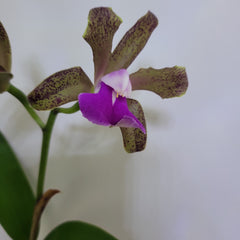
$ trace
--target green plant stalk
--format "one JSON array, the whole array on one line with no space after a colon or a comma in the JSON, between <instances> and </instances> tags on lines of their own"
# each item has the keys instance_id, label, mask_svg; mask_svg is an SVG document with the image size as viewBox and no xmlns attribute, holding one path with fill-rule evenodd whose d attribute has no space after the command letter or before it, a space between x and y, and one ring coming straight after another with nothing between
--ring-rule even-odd
<instances>
[{"instance_id":1,"label":"green plant stalk","mask_svg":"<svg viewBox=\"0 0 240 240\"><path fill-rule=\"evenodd\" d=\"M45 178L47 165L48 156L51 137L52 132L55 121L58 113L62 113L69 114L77 112L79 109L79 105L77 101L72 107L68 108L57 108L53 109L50 113L46 124L42 129L43 136L42 141L42 145L40 162L38 178L37 188L36 207L43 195ZM34 223L34 219L36 216L33 216L33 220L32 224L30 240L36 240L37 238L40 226L39 227L41 215L36 223L35 221ZM35 215L35 211L34 214Z\"/></svg>"},{"instance_id":2,"label":"green plant stalk","mask_svg":"<svg viewBox=\"0 0 240 240\"><path fill-rule=\"evenodd\" d=\"M54 110L52 110L49 115L46 125L42 130L43 135L42 142L41 154L39 170L37 188L37 201L40 199L43 193L44 184L46 172L47 162L49 150L50 140L52 132L53 127L58 113L58 111Z\"/></svg>"},{"instance_id":3,"label":"green plant stalk","mask_svg":"<svg viewBox=\"0 0 240 240\"><path fill-rule=\"evenodd\" d=\"M38 205L43 195L44 185L46 172L48 156L51 137L52 132L53 128L58 112L54 110L52 110L49 115L46 125L42 128L42 135L43 133L42 142L41 153L39 169L37 187L36 200L35 207L33 215L31 230L30 239L28 240L35 240L37 239L40 227L40 221L41 215L37 217L38 213L37 211L36 213L36 208ZM36 222L36 218L38 218L37 220Z\"/></svg>"},{"instance_id":4,"label":"green plant stalk","mask_svg":"<svg viewBox=\"0 0 240 240\"><path fill-rule=\"evenodd\" d=\"M47 165L48 156L51 136L54 124L58 113L62 113L69 114L79 111L79 105L77 101L72 107L66 108L56 108L52 110L51 111L48 118L47 122L45 125L44 123L35 111L31 106L26 95L20 90L14 86L10 84L10 85L7 91L12 95L18 99L22 104L33 119L38 125L41 128L43 136L42 141L41 153L39 169L37 186L36 201L36 206L43 195L45 178ZM38 233L39 229L40 215L37 224L33 222L31 230L31 234L30 239L32 240L36 240ZM36 216L33 216L33 220L34 218Z\"/></svg>"},{"instance_id":5,"label":"green plant stalk","mask_svg":"<svg viewBox=\"0 0 240 240\"><path fill-rule=\"evenodd\" d=\"M39 200L43 193L44 183L46 171L47 161L49 149L50 140L53 127L56 118L58 113L62 113L69 114L77 112L79 109L79 105L77 101L72 107L66 108L56 108L51 111L47 122L46 125L44 123L35 111L31 106L25 94L20 90L11 84L10 85L7 91L19 100L28 112L33 119L39 126L42 130L43 136L42 141L42 145L40 162L38 179L37 188L37 198L36 196L37 201Z\"/></svg>"},{"instance_id":6,"label":"green plant stalk","mask_svg":"<svg viewBox=\"0 0 240 240\"><path fill-rule=\"evenodd\" d=\"M79 111L79 104L77 101L72 107L66 108L56 108L55 111L59 112L57 113L71 114L76 112Z\"/></svg>"},{"instance_id":7,"label":"green plant stalk","mask_svg":"<svg viewBox=\"0 0 240 240\"><path fill-rule=\"evenodd\" d=\"M23 105L33 119L39 126L39 127L43 129L44 125L44 123L34 110L29 103L29 102L25 94L20 90L11 84L10 85L7 91L19 100Z\"/></svg>"},{"instance_id":8,"label":"green plant stalk","mask_svg":"<svg viewBox=\"0 0 240 240\"><path fill-rule=\"evenodd\" d=\"M48 120L45 127L42 128L43 135L42 144L41 155L40 162L38 179L37 192L37 199L38 201L41 197L43 193L44 187L44 183L46 171L48 154L49 150L50 140L53 127L58 113L62 113L69 114L76 112L79 110L79 105L77 101L72 107L68 108L56 108L52 110L51 111L49 115Z\"/></svg>"}]
</instances>

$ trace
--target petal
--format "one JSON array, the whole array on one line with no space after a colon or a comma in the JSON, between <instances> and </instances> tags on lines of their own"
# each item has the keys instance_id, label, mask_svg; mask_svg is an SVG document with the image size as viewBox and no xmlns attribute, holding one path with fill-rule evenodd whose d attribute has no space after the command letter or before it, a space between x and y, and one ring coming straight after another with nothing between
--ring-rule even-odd
<instances>
[{"instance_id":1,"label":"petal","mask_svg":"<svg viewBox=\"0 0 240 240\"><path fill-rule=\"evenodd\" d=\"M128 108L127 99L124 97L119 96L116 100L113 107L112 121L112 125L115 125L121 127L134 128L138 128L144 133L146 133L146 131L142 123L130 112Z\"/></svg>"},{"instance_id":2,"label":"petal","mask_svg":"<svg viewBox=\"0 0 240 240\"><path fill-rule=\"evenodd\" d=\"M147 134L145 134L138 128L125 128L121 127L121 132L123 137L123 141L125 149L128 153L131 153L140 151L144 150L144 149L146 145ZM138 101L131 99L127 99L128 107L132 114L137 117L143 125L146 130L146 124L145 120L144 113L140 104Z\"/></svg>"},{"instance_id":3,"label":"petal","mask_svg":"<svg viewBox=\"0 0 240 240\"><path fill-rule=\"evenodd\" d=\"M57 107L64 104L78 99L79 93L84 92L90 92L93 87L93 85L87 76L84 72L80 67L76 67L68 69L56 73L52 75L46 79L31 92L28 96L29 101L35 109L40 110L49 110Z\"/></svg>"},{"instance_id":4,"label":"petal","mask_svg":"<svg viewBox=\"0 0 240 240\"><path fill-rule=\"evenodd\" d=\"M171 68L156 69L150 68L146 69L142 69L130 75L130 78L132 85L133 90L149 90L154 92L163 98L168 98L175 97L183 95L186 91L188 87L188 81L186 71L184 67L175 66Z\"/></svg>"},{"instance_id":5,"label":"petal","mask_svg":"<svg viewBox=\"0 0 240 240\"><path fill-rule=\"evenodd\" d=\"M126 97L130 97L130 95L132 90L131 83L130 81L128 72L124 69L120 69L120 70L112 72L108 74L101 78L102 83L103 82L114 89L119 95Z\"/></svg>"},{"instance_id":6,"label":"petal","mask_svg":"<svg viewBox=\"0 0 240 240\"><path fill-rule=\"evenodd\" d=\"M1 93L7 90L9 86L9 83L10 79L14 76L10 73L6 72L0 72L0 93Z\"/></svg>"},{"instance_id":7,"label":"petal","mask_svg":"<svg viewBox=\"0 0 240 240\"><path fill-rule=\"evenodd\" d=\"M117 46L112 54L107 68L105 72L106 73L108 73L122 68L127 69L128 67L142 50L147 42L151 34L157 25L158 21L154 14L153 14L149 11L148 13L138 20L136 24L126 33L120 42Z\"/></svg>"},{"instance_id":8,"label":"petal","mask_svg":"<svg viewBox=\"0 0 240 240\"><path fill-rule=\"evenodd\" d=\"M80 109L84 117L88 119L90 121L96 124L107 126L112 126L111 122L112 110L113 109L112 104L112 88L111 88L103 83L101 83L101 87L99 92L97 93L82 93L78 96L79 104Z\"/></svg>"},{"instance_id":9,"label":"petal","mask_svg":"<svg viewBox=\"0 0 240 240\"><path fill-rule=\"evenodd\" d=\"M0 23L0 72L2 71L11 72L11 49L9 39L7 34L1 22Z\"/></svg>"},{"instance_id":10,"label":"petal","mask_svg":"<svg viewBox=\"0 0 240 240\"><path fill-rule=\"evenodd\" d=\"M85 118L94 123L99 125L108 126L114 126L136 128L141 129L145 134L145 129L141 122L129 111L126 98L120 96L116 98L114 105L112 105L112 97L113 89L101 81L101 87L99 93L81 93L78 98L79 100L79 106L82 113Z\"/></svg>"},{"instance_id":11,"label":"petal","mask_svg":"<svg viewBox=\"0 0 240 240\"><path fill-rule=\"evenodd\" d=\"M111 56L112 42L113 37L118 28L122 21L110 8L99 7L101 8L95 8L90 10L88 18L88 25L83 37L89 44L92 48L94 61L95 71L95 82L101 78L104 74L106 68L108 64L109 58Z\"/></svg>"}]
</instances>

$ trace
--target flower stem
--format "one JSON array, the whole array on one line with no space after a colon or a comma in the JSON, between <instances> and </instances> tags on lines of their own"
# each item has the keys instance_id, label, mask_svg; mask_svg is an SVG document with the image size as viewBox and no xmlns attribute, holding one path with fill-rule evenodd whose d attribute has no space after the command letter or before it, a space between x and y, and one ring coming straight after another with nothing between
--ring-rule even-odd
<instances>
[{"instance_id":1,"label":"flower stem","mask_svg":"<svg viewBox=\"0 0 240 240\"><path fill-rule=\"evenodd\" d=\"M54 123L58 113L56 110L52 110L49 115L47 122L44 128L42 128L43 137L42 140L42 145L40 162L38 179L37 192L37 199L38 201L41 197L43 193L44 184L46 171L47 161L49 149L51 135Z\"/></svg>"},{"instance_id":2,"label":"flower stem","mask_svg":"<svg viewBox=\"0 0 240 240\"><path fill-rule=\"evenodd\" d=\"M40 220L42 212L44 209L43 208L40 214L37 208L37 207L43 196L44 185L46 172L47 164L49 149L52 130L57 116L58 112L54 110L52 110L49 115L46 125L42 128L42 135L43 133L42 144L41 153L39 169L37 187L37 191L35 207L33 215L31 230L31 232L29 240L35 240L37 239L40 226Z\"/></svg>"},{"instance_id":3,"label":"flower stem","mask_svg":"<svg viewBox=\"0 0 240 240\"><path fill-rule=\"evenodd\" d=\"M79 110L79 105L77 101L72 107L68 108L56 108L52 110L51 111L48 118L46 125L42 128L43 135L42 144L41 156L40 160L39 173L38 177L37 194L37 199L38 201L41 197L43 193L44 184L46 171L48 154L49 150L50 140L53 127L56 118L58 113L62 113L69 114L76 112Z\"/></svg>"},{"instance_id":4,"label":"flower stem","mask_svg":"<svg viewBox=\"0 0 240 240\"><path fill-rule=\"evenodd\" d=\"M76 112L79 111L79 104L77 101L72 107L66 108L56 108L55 110L59 113L71 114Z\"/></svg>"},{"instance_id":5,"label":"flower stem","mask_svg":"<svg viewBox=\"0 0 240 240\"><path fill-rule=\"evenodd\" d=\"M29 102L25 94L20 90L11 84L10 85L7 91L19 100L28 112L30 115L39 126L41 128L45 127L43 122L29 103Z\"/></svg>"},{"instance_id":6,"label":"flower stem","mask_svg":"<svg viewBox=\"0 0 240 240\"><path fill-rule=\"evenodd\" d=\"M36 207L40 200L43 196L44 185L46 172L48 155L49 151L50 141L53 127L58 113L62 113L69 114L77 112L79 109L79 105L77 101L72 107L66 108L56 108L50 111L50 113L46 124L44 123L29 103L27 96L20 90L14 86L10 84L10 85L7 91L19 100L31 116L41 129L43 134L42 143L40 162L38 177L37 187L36 202ZM39 215L37 210L37 213L34 212L33 219L38 220L32 222L31 233L30 239L33 240L37 239L41 214Z\"/></svg>"}]
</instances>

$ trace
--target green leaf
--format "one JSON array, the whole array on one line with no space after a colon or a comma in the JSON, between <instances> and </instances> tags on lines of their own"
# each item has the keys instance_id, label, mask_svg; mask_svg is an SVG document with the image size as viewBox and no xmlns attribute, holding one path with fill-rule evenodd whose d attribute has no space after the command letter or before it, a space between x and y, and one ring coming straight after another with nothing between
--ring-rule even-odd
<instances>
[{"instance_id":1,"label":"green leaf","mask_svg":"<svg viewBox=\"0 0 240 240\"><path fill-rule=\"evenodd\" d=\"M122 68L127 69L128 67L142 50L146 44L153 31L158 24L158 21L155 15L149 11L148 13L138 20L134 26L126 33L115 49L110 58L108 67L107 68L106 73L121 69Z\"/></svg>"},{"instance_id":2,"label":"green leaf","mask_svg":"<svg viewBox=\"0 0 240 240\"><path fill-rule=\"evenodd\" d=\"M112 40L115 33L119 27L122 21L110 8L99 7L101 8L95 8L90 10L88 18L88 25L83 37L89 44L91 47L93 52L93 56L95 69L95 81L99 80L104 73L107 66L108 65L108 61L111 55L112 44Z\"/></svg>"},{"instance_id":3,"label":"green leaf","mask_svg":"<svg viewBox=\"0 0 240 240\"><path fill-rule=\"evenodd\" d=\"M11 71L11 49L9 39L7 33L4 28L1 22L0 23L0 71L12 72Z\"/></svg>"},{"instance_id":4,"label":"green leaf","mask_svg":"<svg viewBox=\"0 0 240 240\"><path fill-rule=\"evenodd\" d=\"M93 225L79 221L69 221L71 222L66 222L60 225L50 232L50 234L43 240L81 240L79 239L86 240L118 240L103 230Z\"/></svg>"},{"instance_id":5,"label":"green leaf","mask_svg":"<svg viewBox=\"0 0 240 240\"><path fill-rule=\"evenodd\" d=\"M93 87L93 85L88 77L83 70L79 67L72 68L60 71L50 76L46 79L31 92L28 96L29 101L34 108L38 110L49 110L57 107L69 102L74 101L78 99L78 95L83 92L90 92Z\"/></svg>"},{"instance_id":6,"label":"green leaf","mask_svg":"<svg viewBox=\"0 0 240 240\"><path fill-rule=\"evenodd\" d=\"M131 153L132 153L144 150L146 145L147 136L148 135L143 133L140 129L136 128L120 128L122 133L123 141L126 152ZM127 99L128 107L130 111L134 114L143 125L146 130L146 123L143 110L139 102L135 100L131 99Z\"/></svg>"},{"instance_id":7,"label":"green leaf","mask_svg":"<svg viewBox=\"0 0 240 240\"><path fill-rule=\"evenodd\" d=\"M148 90L154 92L163 98L170 98L174 97L181 96L185 93L188 87L188 81L186 71L184 67L175 66L171 68L156 69L150 68L146 69L142 69L130 75L130 79L132 84L132 90Z\"/></svg>"},{"instance_id":8,"label":"green leaf","mask_svg":"<svg viewBox=\"0 0 240 240\"><path fill-rule=\"evenodd\" d=\"M27 240L29 237L32 217L35 201L33 193L25 175L16 157L8 143L0 131L0 223L12 239L17 240Z\"/></svg>"},{"instance_id":9,"label":"green leaf","mask_svg":"<svg viewBox=\"0 0 240 240\"><path fill-rule=\"evenodd\" d=\"M9 83L10 79L14 76L10 73L6 72L0 72L0 93L1 93L7 90L9 86Z\"/></svg>"}]
</instances>

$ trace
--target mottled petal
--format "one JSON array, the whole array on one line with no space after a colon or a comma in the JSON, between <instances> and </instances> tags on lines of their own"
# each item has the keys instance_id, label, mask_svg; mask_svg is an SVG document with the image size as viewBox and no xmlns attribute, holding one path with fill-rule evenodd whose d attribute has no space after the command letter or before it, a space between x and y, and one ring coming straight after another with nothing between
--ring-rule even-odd
<instances>
[{"instance_id":1,"label":"mottled petal","mask_svg":"<svg viewBox=\"0 0 240 240\"><path fill-rule=\"evenodd\" d=\"M120 42L117 46L112 54L107 68L105 72L106 73L108 73L122 68L127 69L128 67L142 50L147 42L151 34L157 25L158 21L154 14L149 11L148 13L138 20L136 24L126 33Z\"/></svg>"},{"instance_id":2,"label":"mottled petal","mask_svg":"<svg viewBox=\"0 0 240 240\"><path fill-rule=\"evenodd\" d=\"M90 92L93 87L93 85L87 76L84 72L80 67L76 67L68 69L56 73L52 75L46 79L31 92L28 96L29 101L34 108L38 110L49 110L57 107L64 104L78 99L79 93L86 92Z\"/></svg>"},{"instance_id":3,"label":"mottled petal","mask_svg":"<svg viewBox=\"0 0 240 240\"><path fill-rule=\"evenodd\" d=\"M146 69L142 69L130 75L130 78L132 85L133 90L149 90L154 92L163 98L168 98L175 97L183 95L186 91L188 87L188 81L186 72L184 67L175 66L171 68L156 69L150 68Z\"/></svg>"},{"instance_id":4,"label":"mottled petal","mask_svg":"<svg viewBox=\"0 0 240 240\"><path fill-rule=\"evenodd\" d=\"M99 7L101 8L95 8L90 10L88 18L88 25L83 37L89 44L92 48L94 61L95 71L95 82L99 80L104 74L106 68L108 64L109 59L111 55L112 44L112 40L114 35L122 21L110 8Z\"/></svg>"},{"instance_id":5,"label":"mottled petal","mask_svg":"<svg viewBox=\"0 0 240 240\"><path fill-rule=\"evenodd\" d=\"M134 128L138 128L144 133L146 133L145 129L142 123L130 112L128 108L127 99L124 97L119 96L116 100L113 106L112 123L114 125L121 127Z\"/></svg>"},{"instance_id":6,"label":"mottled petal","mask_svg":"<svg viewBox=\"0 0 240 240\"><path fill-rule=\"evenodd\" d=\"M132 89L130 80L128 72L124 69L120 69L120 70L112 72L108 74L101 78L102 83L103 82L114 89L119 95L126 97L130 97Z\"/></svg>"},{"instance_id":7,"label":"mottled petal","mask_svg":"<svg viewBox=\"0 0 240 240\"><path fill-rule=\"evenodd\" d=\"M1 93L7 90L9 86L9 83L10 79L14 76L10 73L6 72L0 72L0 93Z\"/></svg>"},{"instance_id":8,"label":"mottled petal","mask_svg":"<svg viewBox=\"0 0 240 240\"><path fill-rule=\"evenodd\" d=\"M96 124L106 126L110 126L112 125L111 120L113 107L112 104L112 88L108 86L103 83L101 83L101 87L99 92L97 93L82 93L78 96L79 104L80 109L84 117L88 119L90 121Z\"/></svg>"},{"instance_id":9,"label":"mottled petal","mask_svg":"<svg viewBox=\"0 0 240 240\"><path fill-rule=\"evenodd\" d=\"M9 39L7 33L4 28L1 22L0 23L0 72L2 71L11 72L11 49Z\"/></svg>"},{"instance_id":10,"label":"mottled petal","mask_svg":"<svg viewBox=\"0 0 240 240\"><path fill-rule=\"evenodd\" d=\"M122 126L121 131L123 137L123 141L125 149L128 153L132 153L144 150L145 146L146 146L147 134L145 134L138 128L123 128ZM137 117L143 125L146 130L146 124L145 120L144 113L140 104L138 101L131 99L127 99L128 107L132 114Z\"/></svg>"}]
</instances>

